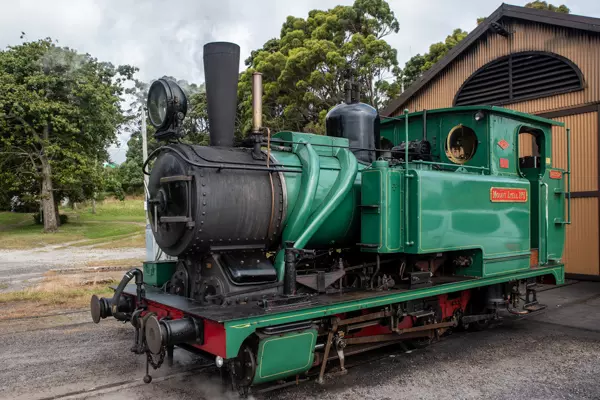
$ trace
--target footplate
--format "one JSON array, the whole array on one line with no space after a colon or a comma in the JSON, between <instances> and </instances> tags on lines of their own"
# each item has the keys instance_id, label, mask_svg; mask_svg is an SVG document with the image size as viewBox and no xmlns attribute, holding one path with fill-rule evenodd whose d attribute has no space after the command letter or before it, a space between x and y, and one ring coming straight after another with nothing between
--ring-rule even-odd
<instances>
[{"instance_id":1,"label":"footplate","mask_svg":"<svg viewBox=\"0 0 600 400\"><path fill-rule=\"evenodd\" d=\"M531 313L533 312L540 311L548 307L539 303L537 299L537 285L535 281L531 281L526 283L526 295L525 304L523 307L523 309Z\"/></svg>"},{"instance_id":2,"label":"footplate","mask_svg":"<svg viewBox=\"0 0 600 400\"><path fill-rule=\"evenodd\" d=\"M528 304L524 305L523 309L531 313L535 312L540 311L547 308L547 306L542 304L536 303L531 303L533 304Z\"/></svg>"}]
</instances>

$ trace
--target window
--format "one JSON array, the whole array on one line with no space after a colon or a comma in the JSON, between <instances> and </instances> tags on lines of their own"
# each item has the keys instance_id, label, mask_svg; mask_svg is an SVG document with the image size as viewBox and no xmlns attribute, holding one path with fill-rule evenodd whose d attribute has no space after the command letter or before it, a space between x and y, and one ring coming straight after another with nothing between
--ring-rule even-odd
<instances>
[{"instance_id":1,"label":"window","mask_svg":"<svg viewBox=\"0 0 600 400\"><path fill-rule=\"evenodd\" d=\"M464 164L473 158L477 148L478 139L475 133L471 128L461 125L456 125L449 133L446 141L445 148L446 155L450 161L456 164Z\"/></svg>"},{"instance_id":2,"label":"window","mask_svg":"<svg viewBox=\"0 0 600 400\"><path fill-rule=\"evenodd\" d=\"M567 59L552 53L540 52L522 52L503 57L488 63L477 71L464 83L455 96L454 106L469 105L500 105L528 99L539 98L582 89L584 84L581 72L576 65Z\"/></svg>"},{"instance_id":3,"label":"window","mask_svg":"<svg viewBox=\"0 0 600 400\"><path fill-rule=\"evenodd\" d=\"M519 168L523 176L526 169L538 169L537 175L542 166L544 158L542 153L544 152L543 146L544 140L544 135L542 131L538 129L522 126L518 132L518 142Z\"/></svg>"}]
</instances>

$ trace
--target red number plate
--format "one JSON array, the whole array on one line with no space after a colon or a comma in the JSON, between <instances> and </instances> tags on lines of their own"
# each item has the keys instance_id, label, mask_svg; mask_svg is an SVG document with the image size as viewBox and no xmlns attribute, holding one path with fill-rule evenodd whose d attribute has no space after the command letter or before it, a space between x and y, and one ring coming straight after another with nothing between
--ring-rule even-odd
<instances>
[{"instance_id":1,"label":"red number plate","mask_svg":"<svg viewBox=\"0 0 600 400\"><path fill-rule=\"evenodd\" d=\"M562 172L558 170L550 170L549 175L550 178L553 179L561 179L562 177Z\"/></svg>"},{"instance_id":2,"label":"red number plate","mask_svg":"<svg viewBox=\"0 0 600 400\"><path fill-rule=\"evenodd\" d=\"M492 187L490 190L490 198L491 202L527 202L528 198L528 193L526 189L506 188L498 188Z\"/></svg>"}]
</instances>

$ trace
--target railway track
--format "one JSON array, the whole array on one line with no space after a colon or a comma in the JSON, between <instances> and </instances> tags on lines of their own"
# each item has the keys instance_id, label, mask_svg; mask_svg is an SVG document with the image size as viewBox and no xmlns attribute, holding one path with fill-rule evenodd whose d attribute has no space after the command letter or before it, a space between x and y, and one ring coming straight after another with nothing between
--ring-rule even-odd
<instances>
[{"instance_id":1,"label":"railway track","mask_svg":"<svg viewBox=\"0 0 600 400\"><path fill-rule=\"evenodd\" d=\"M114 392L114 391L146 385L141 378L136 378L103 385L96 387L78 390L57 395L41 398L37 400L71 400L78 399L82 397L88 397L94 395L99 395ZM214 364L197 366L170 374L163 376L154 378L152 383L160 382L176 378L182 378L191 376L195 373L214 367Z\"/></svg>"}]
</instances>

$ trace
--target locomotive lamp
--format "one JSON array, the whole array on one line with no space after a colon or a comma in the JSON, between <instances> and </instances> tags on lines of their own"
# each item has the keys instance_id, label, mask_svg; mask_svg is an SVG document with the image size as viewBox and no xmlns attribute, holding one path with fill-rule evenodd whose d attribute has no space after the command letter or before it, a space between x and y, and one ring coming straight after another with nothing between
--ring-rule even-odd
<instances>
[{"instance_id":1,"label":"locomotive lamp","mask_svg":"<svg viewBox=\"0 0 600 400\"><path fill-rule=\"evenodd\" d=\"M156 139L166 140L183 136L181 129L182 122L187 112L187 98L184 92L175 82L165 79L159 79L150 86L147 103L149 121L157 130L155 134Z\"/></svg>"}]
</instances>

